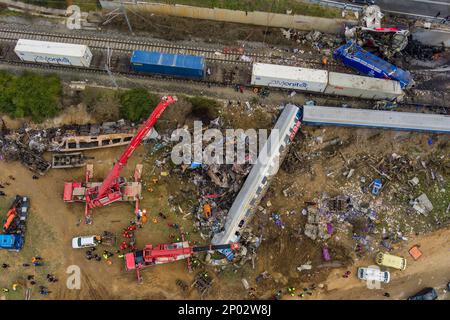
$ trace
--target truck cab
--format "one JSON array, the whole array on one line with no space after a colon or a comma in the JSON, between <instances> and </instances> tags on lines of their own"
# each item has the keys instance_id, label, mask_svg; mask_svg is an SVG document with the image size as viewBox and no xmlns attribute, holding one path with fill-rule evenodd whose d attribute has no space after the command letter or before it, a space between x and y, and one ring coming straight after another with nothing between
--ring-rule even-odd
<instances>
[{"instance_id":1,"label":"truck cab","mask_svg":"<svg viewBox=\"0 0 450 320\"><path fill-rule=\"evenodd\" d=\"M0 234L0 249L5 249L9 251L14 251L18 252L23 248L24 242L23 236L18 234Z\"/></svg>"}]
</instances>

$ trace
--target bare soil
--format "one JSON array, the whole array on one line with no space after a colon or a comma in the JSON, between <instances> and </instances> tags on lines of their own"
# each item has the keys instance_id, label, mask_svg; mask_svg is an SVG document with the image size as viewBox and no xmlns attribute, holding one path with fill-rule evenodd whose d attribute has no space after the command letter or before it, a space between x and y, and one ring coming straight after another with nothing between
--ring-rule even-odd
<instances>
[{"instance_id":1,"label":"bare soil","mask_svg":"<svg viewBox=\"0 0 450 320\"><path fill-rule=\"evenodd\" d=\"M385 298L378 292L369 291L358 280L338 278L349 268L354 276L356 266L372 264L372 254L360 261L355 255L353 243L347 231L338 229L328 243L334 264L326 265L321 256L322 242L314 242L301 233L306 218L299 213L307 201L315 200L323 191L336 196L342 189L342 178L326 175L331 171L339 172L344 162L343 158L350 158L362 150L385 155L409 152L423 157L439 149L449 139L441 134L433 136L435 143L430 146L427 142L429 135L378 130L323 127L303 127L303 134L298 136L299 142L291 146L300 154L308 153L321 145L302 145L302 139L311 143L311 137L323 137L323 142L338 137L348 142L328 157L297 163L294 172L279 171L261 205L268 210L266 214L257 213L251 225L263 238L254 266L249 262L234 272L215 273L213 268L206 267L216 280L208 299L250 299L240 280L245 277L255 289L257 298L268 299L277 291L293 285L298 288L322 285L323 289L317 289L311 298L352 299L370 298L379 299ZM83 204L65 204L62 200L63 181L83 180L84 169L53 170L38 180L32 180L32 173L18 163L6 163L2 161L0 165L0 183L11 183L4 190L10 200L15 194L28 195L31 200L31 210L24 251L17 253L0 251L0 261L12 265L8 271L2 270L0 287L10 287L15 281L23 285L18 291L4 294L4 299L23 299L27 274L35 274L39 285L48 285L52 293L47 297L40 296L36 287L31 295L33 299L195 299L201 296L193 289L183 293L176 284L177 278L191 284L195 273L188 273L185 261L148 268L142 272L145 283L138 285L134 274L125 272L122 260L114 256L111 264L85 260L84 250L71 249L71 238L80 235L96 234L106 230L119 234L132 218L133 206L126 203L115 204L94 211L94 224L87 226L82 224ZM189 240L204 243L192 230L191 219L182 216L192 210L196 202L195 188L188 179L159 175L163 171L170 171L171 165L167 164L161 168L156 167L154 160L161 158L164 149L150 156L152 145L139 147L124 170L124 176L131 178L135 164L144 162L144 199L141 206L147 209L152 217L161 212L168 216L167 220L158 219L158 223L149 222L137 234L137 247L147 244L170 243L177 235L174 229L167 226L168 221L179 224L190 233ZM394 298L402 299L423 285L437 285L449 276L445 247L449 232L442 230L402 244L393 252L406 256L405 252L412 241L421 243L424 255L418 262L408 261L408 270L402 273L393 271L393 281L387 288ZM271 127L273 113L248 112L242 107L230 107L221 114L229 121L229 127ZM124 148L121 147L88 152L87 156L94 156L94 178L102 180ZM77 264L82 270L82 285L80 290L69 290L66 286L66 268ZM22 263L29 262L33 255L43 256L45 263L44 267L22 267ZM268 217L274 212L280 213L286 228L280 229ZM55 284L48 284L44 277L49 272L54 274L61 280ZM271 275L269 279L256 284L255 277L265 270ZM310 262L314 267L311 271L298 272L296 267ZM372 199L373 203L390 202L387 189L381 199ZM174 196L182 211L168 202L169 196ZM287 198L282 193L288 187L292 187L293 195ZM111 247L98 248L100 252L105 249L115 252ZM5 208L8 202L4 197L1 202ZM423 282L414 281L419 276L423 278ZM9 180L8 175L13 175L16 180ZM403 216L405 212L398 210L398 215ZM357 181L358 170L353 181Z\"/></svg>"}]
</instances>

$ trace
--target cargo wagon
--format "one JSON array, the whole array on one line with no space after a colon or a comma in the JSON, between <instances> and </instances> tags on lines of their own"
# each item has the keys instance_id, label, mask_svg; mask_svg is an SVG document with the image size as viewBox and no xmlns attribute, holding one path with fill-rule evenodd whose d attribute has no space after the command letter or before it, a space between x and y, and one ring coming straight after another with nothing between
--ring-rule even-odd
<instances>
[{"instance_id":1,"label":"cargo wagon","mask_svg":"<svg viewBox=\"0 0 450 320\"><path fill-rule=\"evenodd\" d=\"M132 70L136 72L155 74L187 78L200 79L204 77L205 61L204 57L191 55L184 55L155 52L141 51L133 51L130 61Z\"/></svg>"},{"instance_id":2,"label":"cargo wagon","mask_svg":"<svg viewBox=\"0 0 450 320\"><path fill-rule=\"evenodd\" d=\"M93 56L88 46L85 45L75 44L41 41L24 39L19 39L15 47L14 51L19 58L23 61L32 62L52 64L73 66L82 67L89 67Z\"/></svg>"},{"instance_id":3,"label":"cargo wagon","mask_svg":"<svg viewBox=\"0 0 450 320\"><path fill-rule=\"evenodd\" d=\"M344 96L356 97L368 99L380 100L401 101L404 95L399 82L394 80L373 78L369 77L343 73L329 72L329 80L324 94L330 94Z\"/></svg>"},{"instance_id":4,"label":"cargo wagon","mask_svg":"<svg viewBox=\"0 0 450 320\"><path fill-rule=\"evenodd\" d=\"M328 71L313 69L270 64L258 63L254 63L252 70L251 85L274 87L297 90L322 93L324 92L328 82Z\"/></svg>"}]
</instances>

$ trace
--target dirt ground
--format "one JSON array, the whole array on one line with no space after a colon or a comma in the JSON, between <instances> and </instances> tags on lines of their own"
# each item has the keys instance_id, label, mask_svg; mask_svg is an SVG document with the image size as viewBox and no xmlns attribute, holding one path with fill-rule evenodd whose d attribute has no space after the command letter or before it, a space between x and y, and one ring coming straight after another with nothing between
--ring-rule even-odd
<instances>
[{"instance_id":1,"label":"dirt ground","mask_svg":"<svg viewBox=\"0 0 450 320\"><path fill-rule=\"evenodd\" d=\"M94 211L94 224L88 226L81 223L84 205L62 203L63 182L83 179L84 169L50 170L46 176L34 181L30 172L20 164L0 161L0 183L9 182L5 189L7 197L0 200L3 210L15 194L28 195L32 202L25 247L21 253L0 252L0 261L11 265L9 270L1 270L0 287L9 287L15 282L23 285L18 291L4 294L3 299L24 299L24 287L30 286L25 279L27 274L35 274L38 285L47 285L52 292L47 299L197 299L201 296L193 289L183 293L176 285L177 278L191 284L195 273L189 273L185 261L149 268L142 272L145 283L138 285L134 274L125 272L122 258L112 257L113 264L85 260L84 250L71 249L71 238L80 235L96 234L106 230L119 234L132 218L133 207L129 204L116 204ZM348 268L355 274L356 266L372 264L370 255L365 261L355 258L353 244L346 231L338 231L328 243L335 265L324 264L321 255L321 243L312 241L299 233L305 219L299 213L305 201L310 201L323 192L337 194L340 187L340 179L327 176L328 171L343 162L337 153L330 158L304 162L311 169L304 171L303 164L299 163L297 172L279 171L261 205L269 211L266 215L257 212L251 226L264 237L253 268L249 262L237 270L214 274L214 269L207 267L216 280L208 298L248 299L248 294L240 282L243 277L256 289L257 299L268 299L277 291L294 284L298 289L312 284L321 285L310 298L327 299L383 299L381 292L369 291L356 278L344 279L340 276ZM192 221L181 217L195 205L195 188L188 179L159 175L163 171L168 171L171 166L155 167L154 162L161 154L150 155L152 145L139 147L124 170L124 176L130 178L136 163L144 163L144 199L141 206L147 209L152 217L162 212L168 216L168 220L158 220L157 225L150 222L137 232L137 246L172 242L176 232L167 226L167 222L176 222L190 233L189 240L204 243L192 230ZM410 152L413 144L415 154L423 156L439 149L440 144L445 143L446 136L432 136L436 143L431 146L427 144L428 135L364 129L304 127L299 140L319 136L325 141L338 137L352 142L339 149L345 157L350 157L363 149L375 153L385 154ZM404 272L393 272L393 282L386 287L395 299L402 299L425 285L442 286L450 276L447 252L449 229L401 243L395 252L405 256L410 243L420 243L425 255L417 262L408 261L408 269ZM87 156L94 156L94 177L104 178L123 148L88 151ZM231 127L246 127L255 124L261 127L270 127L272 115L260 116L257 123L253 113L245 116L243 109L233 108L229 110L235 120ZM82 273L81 290L70 290L66 288L67 268L72 265L80 266ZM43 267L21 267L35 255L43 256L45 263ZM270 212L279 212L287 228L281 230L269 219ZM187 194L180 204L183 212L168 203L169 196L180 197ZM55 284L48 284L45 279L46 273L53 273L61 280ZM270 279L257 284L254 279L263 271L270 273ZM295 268L309 262L315 267L309 272L298 272ZM288 186L294 186L294 195L287 200L282 191ZM300 143L292 146L300 153L310 150ZM31 299L42 299L35 287ZM64 122L65 116L60 116L56 122ZM422 282L414 281L421 276ZM8 179L12 174L16 180Z\"/></svg>"},{"instance_id":2,"label":"dirt ground","mask_svg":"<svg viewBox=\"0 0 450 320\"><path fill-rule=\"evenodd\" d=\"M343 278L343 273L349 269L354 275L358 267L366 267L375 263L370 259L361 260L351 267L347 269L337 269L332 271L325 282L326 290L316 293L308 298L315 299L400 299L404 299L412 295L426 287L433 287L438 290L439 299L446 300L450 300L450 293L444 289L450 278L450 255L448 255L450 234L450 229L446 228L435 233L429 235L413 237L392 253L407 258L407 269L404 271L391 271L392 281L388 284L382 284L381 289L368 289L365 282L359 280L355 277ZM409 256L408 251L415 244L420 244L420 249L423 253L422 257L415 261ZM390 294L389 298L382 296L386 291Z\"/></svg>"},{"instance_id":3,"label":"dirt ground","mask_svg":"<svg viewBox=\"0 0 450 320\"><path fill-rule=\"evenodd\" d=\"M392 282L381 290L369 290L355 276L356 267L373 264L373 252L362 258L355 255L351 232L339 228L327 243L333 258L333 264L324 263L321 252L323 243L310 240L301 233L306 218L299 213L307 201L312 201L324 192L334 196L346 192L357 192L352 189L366 168L357 168L353 178L348 180L341 178L346 159L353 160L361 151L386 157L395 153L402 155L408 154L419 159L436 152L450 158L447 136L377 130L327 127L304 127L298 137L299 143L292 146L303 158L294 165L293 171L280 170L261 203L268 213L256 212L251 227L264 237L253 267L250 262L235 271L216 273L212 267L204 267L212 273L215 281L208 299L250 299L240 280L244 278L255 288L257 299L270 299L273 294L292 285L299 289L313 285L317 287L307 299L384 299L382 293L389 291L392 299L403 299L426 286L439 288L442 300L447 298L441 287L450 280L448 247L449 229L435 230L445 227L446 223L434 224L419 217L407 215L402 208L395 211L395 217L412 225L410 229L398 226L408 240L395 245L393 252L408 258L407 271L392 272ZM81 222L84 209L83 204L66 204L62 202L63 181L81 181L84 177L84 169L50 170L47 175L37 180L32 179L33 174L20 164L0 161L0 183L10 182L4 190L8 197L0 197L1 216L15 194L30 196L31 206L25 248L19 253L0 251L0 263L11 264L8 270L1 269L0 287L10 288L14 282L21 285L17 291L1 293L0 299L24 299L25 288L32 286L26 280L27 275L34 274L38 282L32 289L32 299L199 299L199 295L193 288L183 293L176 284L177 278L191 284L195 273L189 273L185 261L148 268L142 272L143 284L137 284L135 274L125 272L123 260L113 255L111 265L85 259L84 250L71 249L71 240L73 236L95 234L107 230L119 234L132 218L133 206L126 203L118 203L94 211L94 224L87 226ZM150 222L137 232L137 246L172 242L176 232L166 224L172 222L179 224L190 233L189 240L203 243L193 231L191 220L182 217L194 207L196 190L189 179L178 179L175 175L161 176L161 172L170 170L170 166L156 167L154 161L161 154L149 155L152 146L140 146L124 170L124 176L130 178L136 163L144 163L144 198L141 208L146 208L152 218L162 212L169 217L167 221ZM303 104L312 97L300 93L291 98L287 92L273 92L266 100L261 100L248 90L243 95L230 88L210 88L196 83L162 82L157 79L138 79L116 76L120 87L145 87L162 94L172 92L251 102L252 106L261 105L251 112L230 108L221 114L233 128L271 128L275 107L288 102ZM150 30L156 38L186 40L182 43L196 42L199 36L212 46L217 46L209 38L225 25L215 24L214 30L207 21L193 27L187 20L177 19L177 28L166 34L167 26L174 18L160 20L150 19L152 26ZM257 42L288 47L294 46L279 36L279 30L239 26L221 34L220 45L239 45L245 43L254 49L270 47ZM114 148L85 153L94 157L94 177L99 181L103 179L124 148ZM389 186L377 200L369 194L361 196L383 214L385 205L396 208L400 200ZM57 71L66 81L87 80L89 84L111 86L107 76ZM56 125L67 123L85 123L91 116L82 110L72 107L52 122ZM66 269L73 264L79 266L82 273L80 290L68 290L66 284ZM364 107L347 98L315 97L319 105L340 106L344 103ZM435 191L437 185L423 177L421 189L446 196L450 188L446 174L447 186L445 192ZM424 255L419 261L412 261L407 253L410 246L419 242ZM345 143L338 148L327 151L319 140L330 141L337 137ZM44 258L44 267L23 267L35 254ZM269 217L276 212L280 214L285 224L285 229L278 228ZM38 285L47 285L52 292L48 297L39 296ZM256 276L265 270L270 274L270 278L259 283L255 281ZM49 285L45 278L46 273L54 273L60 281ZM168 202L169 196L183 199L179 209ZM313 264L313 270L300 272L296 269L300 264ZM282 191L291 186L293 195L286 198ZM341 278L346 269L352 271L351 278ZM23 68L2 66L6 70L18 71ZM440 200L439 207L448 205L448 198ZM102 246L99 250L116 250ZM431 136L434 144L427 144ZM321 151L325 156L316 158ZM16 180L8 179L12 174ZM374 178L373 172L367 178Z\"/></svg>"}]
</instances>

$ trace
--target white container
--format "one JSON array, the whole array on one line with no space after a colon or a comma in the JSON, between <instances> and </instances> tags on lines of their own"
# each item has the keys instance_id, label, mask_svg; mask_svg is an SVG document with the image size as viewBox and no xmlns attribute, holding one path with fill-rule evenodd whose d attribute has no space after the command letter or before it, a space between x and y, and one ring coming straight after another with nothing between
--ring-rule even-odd
<instances>
[{"instance_id":1,"label":"white container","mask_svg":"<svg viewBox=\"0 0 450 320\"><path fill-rule=\"evenodd\" d=\"M329 72L329 79L328 84L325 90L325 94L330 94L343 96L356 97L379 100L396 100L400 101L404 94L398 81L388 80L350 74L339 73L333 72Z\"/></svg>"},{"instance_id":2,"label":"white container","mask_svg":"<svg viewBox=\"0 0 450 320\"><path fill-rule=\"evenodd\" d=\"M328 80L328 71L279 65L258 63L254 63L253 66L251 83L252 85L274 87L297 90L324 93Z\"/></svg>"},{"instance_id":3,"label":"white container","mask_svg":"<svg viewBox=\"0 0 450 320\"><path fill-rule=\"evenodd\" d=\"M50 64L67 65L82 67L89 67L92 59L92 54L88 46L76 44L51 42L23 39L19 39L14 50L17 55L22 61L44 63Z\"/></svg>"}]
</instances>

